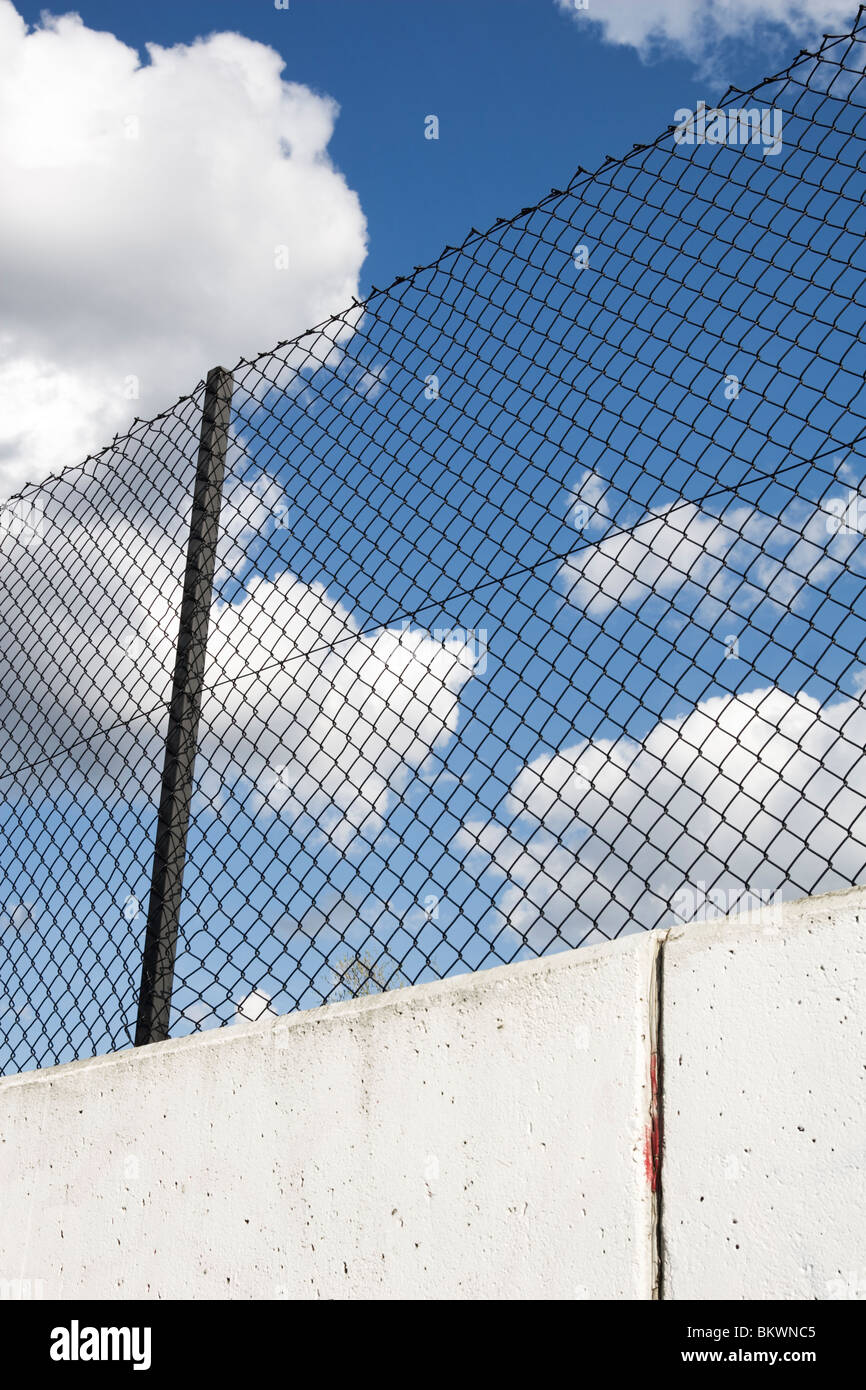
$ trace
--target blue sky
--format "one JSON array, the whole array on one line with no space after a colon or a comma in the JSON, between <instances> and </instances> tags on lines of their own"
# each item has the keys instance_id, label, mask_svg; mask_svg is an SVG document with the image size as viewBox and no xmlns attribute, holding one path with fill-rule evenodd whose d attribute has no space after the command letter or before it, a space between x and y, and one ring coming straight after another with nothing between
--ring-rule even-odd
<instances>
[{"instance_id":1,"label":"blue sky","mask_svg":"<svg viewBox=\"0 0 866 1390\"><path fill-rule=\"evenodd\" d=\"M202 743L178 967L177 1031L227 1020L254 988L278 1010L321 1002L345 949L367 951L411 982L658 923L684 885L791 894L847 882L863 868L861 671L866 664L862 533L828 525L827 499L857 498L863 474L863 99L855 64L842 97L826 97L838 52L754 98L785 113L785 149L664 144L635 154L532 210L551 185L564 188L575 171L654 140L679 110L722 91L688 57L646 62L549 4L298 4L288 13L228 6L80 7L88 26L109 25L126 43L172 43L233 24L284 53L290 77L331 93L343 107L329 151L362 202L371 244L360 285L383 285L502 216L515 219L386 295L375 295L339 359L286 375L282 348L237 372L236 455L223 518L238 548L220 583L214 642L230 661L246 652L229 714L211 705ZM13 985L36 1000L9 1038L22 1065L67 1027L83 989L98 991L72 1047L119 1045L133 992L142 920L123 917L126 900L146 900L153 815L153 766L130 795L104 796L76 769L65 796L25 812L14 796L3 807L6 872L30 881L14 912ZM272 778L280 748L293 786L312 756L291 738L315 715L317 671L279 646L306 603L317 615L297 628L302 643L338 606L344 646L375 662L403 623L407 645L441 632L486 632L485 663L462 678L437 656L441 731L429 759L396 761L359 834L344 835L356 805L338 788L341 817L322 840ZM110 454L95 475L93 499L122 472L130 504L149 514L153 447L133 462ZM776 47L729 43L713 63L735 64L741 88L783 64ZM154 761L144 737L120 746L120 762ZM87 942L87 962L64 962L61 938ZM38 974L60 980L49 1016ZM423 117L440 116L440 141L423 140ZM335 686L348 679L349 660L328 669ZM73 532L68 500L53 521ZM265 629L251 646L244 621Z\"/></svg>"}]
</instances>

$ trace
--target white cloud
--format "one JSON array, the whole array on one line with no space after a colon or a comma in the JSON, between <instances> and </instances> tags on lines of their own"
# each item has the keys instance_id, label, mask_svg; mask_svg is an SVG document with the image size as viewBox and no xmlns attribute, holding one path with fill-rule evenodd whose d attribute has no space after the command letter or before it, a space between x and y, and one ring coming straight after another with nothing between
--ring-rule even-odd
<instances>
[{"instance_id":1,"label":"white cloud","mask_svg":"<svg viewBox=\"0 0 866 1390\"><path fill-rule=\"evenodd\" d=\"M830 505L850 506L850 500L834 495L816 505L797 498L778 518L747 505L734 506L721 516L703 512L696 503L675 502L648 512L644 520L624 531L616 531L573 553L563 566L559 576L569 602L583 609L593 620L600 621L618 605L636 608L652 596L674 599L679 612L696 612L700 605L702 621L711 623L733 599L739 612L749 611L764 599L795 608L808 588L828 583L843 574L845 562L862 538L853 530L840 528Z\"/></svg>"},{"instance_id":2,"label":"white cloud","mask_svg":"<svg viewBox=\"0 0 866 1390\"><path fill-rule=\"evenodd\" d=\"M866 709L861 699L839 699L822 706L811 697L769 687L739 696L723 695L706 700L682 717L658 721L640 745L626 738L588 741L533 759L515 777L498 821L466 823L455 842L473 876L491 871L498 880L497 907L505 922L540 951L558 939L572 946L593 935L593 922L605 936L675 921L675 898L698 903L697 886L726 891L734 903L743 892L763 901L778 890L786 898L858 881L866 851Z\"/></svg>"},{"instance_id":3,"label":"white cloud","mask_svg":"<svg viewBox=\"0 0 866 1390\"><path fill-rule=\"evenodd\" d=\"M271 996L260 990L253 990L238 1002L237 1006L236 1015L238 1021L256 1021L268 1014L275 1014L275 1010L271 1008Z\"/></svg>"},{"instance_id":4,"label":"white cloud","mask_svg":"<svg viewBox=\"0 0 866 1390\"><path fill-rule=\"evenodd\" d=\"M387 380L387 363L379 363L362 373L355 387L356 392L368 400L375 400L381 393Z\"/></svg>"},{"instance_id":5,"label":"white cloud","mask_svg":"<svg viewBox=\"0 0 866 1390\"><path fill-rule=\"evenodd\" d=\"M680 716L658 720L640 744L627 737L587 740L535 758L517 772L496 820L466 822L454 842L472 876L489 875L499 919L541 951L559 940L570 945L675 920L675 899L699 913L709 893L723 894L732 911L778 894L788 897L852 882L862 874L866 840L865 672L851 680L856 698L838 698L821 705L807 693L790 694L771 686L742 695L715 695ZM767 600L796 611L810 590L829 585L857 564L851 554L862 542L862 531L839 523L853 514L861 494L828 495L818 504L796 498L776 517L744 504L715 517L689 502L655 509L628 531L612 533L572 554L562 572L568 598L599 623L619 604L636 610L653 598L711 622L729 607L749 612ZM593 475L583 475L597 507L606 501Z\"/></svg>"},{"instance_id":6,"label":"white cloud","mask_svg":"<svg viewBox=\"0 0 866 1390\"><path fill-rule=\"evenodd\" d=\"M255 816L280 816L296 837L312 847L329 842L345 850L358 835L378 834L398 792L449 742L457 728L460 691L479 664L471 643L406 625L363 632L349 609L319 584L308 585L288 572L273 577L254 574L231 603L215 602L211 617L199 757L199 810L221 806L230 788ZM4 730L5 800L15 797L15 781L32 795L84 794L94 786L107 800L152 801L158 792L162 728L170 690L186 538L184 483L180 474L174 480L181 498L143 496L140 515L129 515L122 495L110 505L98 478L68 493L62 486L52 492L41 533L7 534L0 549L0 634L8 665L0 705L0 726ZM235 466L226 483L218 571L223 578L241 571L252 539L264 534L284 494L274 478L250 468L236 442L231 452Z\"/></svg>"},{"instance_id":7,"label":"white cloud","mask_svg":"<svg viewBox=\"0 0 866 1390\"><path fill-rule=\"evenodd\" d=\"M591 470L586 470L577 481L571 491L568 519L573 526L580 531L593 528L610 515L610 499L612 491L605 479L600 475Z\"/></svg>"},{"instance_id":8,"label":"white cloud","mask_svg":"<svg viewBox=\"0 0 866 1390\"><path fill-rule=\"evenodd\" d=\"M451 640L439 641L418 628L382 629L362 635L346 606L329 599L322 585L306 586L287 573L273 581L255 579L240 602L216 613L209 638L209 684L220 680L219 692L205 700L202 761L223 784L239 774L253 791L251 808L255 814L280 814L300 839L346 848L358 834L378 833L394 795L456 732L460 692L476 666L469 645Z\"/></svg>"},{"instance_id":9,"label":"white cloud","mask_svg":"<svg viewBox=\"0 0 866 1390\"><path fill-rule=\"evenodd\" d=\"M30 32L9 0L0 0L0 179L4 204L0 241L0 496L105 444L135 416L148 419L194 385L209 367L263 351L344 308L356 294L367 229L357 198L326 153L338 108L332 100L282 78L283 59L267 46L228 32L170 48L148 45L148 61L110 34L91 30L76 16L46 17ZM279 247L287 248L288 269L277 269Z\"/></svg>"},{"instance_id":10,"label":"white cloud","mask_svg":"<svg viewBox=\"0 0 866 1390\"><path fill-rule=\"evenodd\" d=\"M594 618L601 618L618 605L635 605L652 593L668 597L682 587L686 578L708 590L723 569L724 556L736 539L736 532L716 517L702 514L696 505L679 503L666 506L650 513L647 520L626 531L613 534L573 555L563 568L561 576L570 602L585 609Z\"/></svg>"},{"instance_id":11,"label":"white cloud","mask_svg":"<svg viewBox=\"0 0 866 1390\"><path fill-rule=\"evenodd\" d=\"M214 590L218 595L222 586L243 569L252 545L258 537L266 536L278 527L284 526L289 513L289 506L284 489L277 479L251 464L245 449L237 439L230 435L226 476L223 487L220 516L220 541L214 579Z\"/></svg>"},{"instance_id":12,"label":"white cloud","mask_svg":"<svg viewBox=\"0 0 866 1390\"><path fill-rule=\"evenodd\" d=\"M720 3L704 0L591 0L587 9L579 9L574 0L556 0L560 9L582 24L591 23L601 26L606 42L633 47L645 61L672 53L686 56L705 67L727 41L750 41L772 29L783 32L786 39L810 44L825 32L845 32L856 14L857 5L849 0L724 0Z\"/></svg>"}]
</instances>

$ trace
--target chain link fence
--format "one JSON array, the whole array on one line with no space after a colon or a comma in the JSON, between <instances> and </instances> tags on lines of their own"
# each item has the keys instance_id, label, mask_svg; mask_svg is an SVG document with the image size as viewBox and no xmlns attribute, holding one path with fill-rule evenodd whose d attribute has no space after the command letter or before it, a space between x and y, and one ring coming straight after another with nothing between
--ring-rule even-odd
<instances>
[{"instance_id":1,"label":"chain link fence","mask_svg":"<svg viewBox=\"0 0 866 1390\"><path fill-rule=\"evenodd\" d=\"M309 332L233 369L213 581L187 539L201 532L204 383L163 417L137 426L103 454L6 504L2 524L2 833L0 1059L7 1072L407 984L859 883L866 867L866 623L864 310L866 165L863 10L856 26L753 89L677 115L662 136L492 226ZM191 577L197 581L201 679L190 673ZM141 1021L147 992L163 1008L161 1030ZM182 749L191 750L184 811Z\"/></svg>"}]
</instances>

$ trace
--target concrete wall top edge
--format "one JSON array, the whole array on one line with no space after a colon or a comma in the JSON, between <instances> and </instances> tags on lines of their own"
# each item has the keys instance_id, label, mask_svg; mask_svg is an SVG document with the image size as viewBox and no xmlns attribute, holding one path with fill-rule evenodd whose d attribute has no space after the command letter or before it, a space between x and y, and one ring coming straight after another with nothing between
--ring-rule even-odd
<instances>
[{"instance_id":1,"label":"concrete wall top edge","mask_svg":"<svg viewBox=\"0 0 866 1390\"><path fill-rule=\"evenodd\" d=\"M675 948L670 955L677 960L722 944L728 945L754 937L757 931L763 937L778 936L783 937L838 925L842 922L853 922L861 915L866 915L866 887L861 886L833 891L822 895L766 905L758 909L698 922L676 924L665 931L666 942Z\"/></svg>"},{"instance_id":2,"label":"concrete wall top edge","mask_svg":"<svg viewBox=\"0 0 866 1390\"><path fill-rule=\"evenodd\" d=\"M456 975L445 979L389 990L370 996L341 1001L248 1022L235 1022L137 1049L128 1047L109 1053L32 1070L0 1078L0 1093L12 1086L53 1084L95 1068L102 1069L127 1064L134 1055L137 1063L163 1059L175 1052L224 1046L246 1037L270 1033L277 1038L293 1029L320 1028L351 1016L361 1016L384 1011L398 1013L424 1007L434 1001L476 995L482 999L518 978L576 969L589 970L615 953L651 957L664 930L652 930L531 960Z\"/></svg>"},{"instance_id":3,"label":"concrete wall top edge","mask_svg":"<svg viewBox=\"0 0 866 1390\"><path fill-rule=\"evenodd\" d=\"M593 967L598 961L618 952L653 953L659 940L676 944L674 960L750 936L759 928L763 934L800 932L866 912L866 887L855 887L767 906L756 910L705 921L671 924L646 932L638 932L610 941L556 953L539 959L509 964L360 998L333 1003L249 1022L228 1024L137 1050L130 1048L0 1078L0 1090L9 1086L48 1084L86 1069L111 1067L126 1062L133 1053L142 1061L163 1057L173 1051L225 1045L244 1036L271 1031L276 1037L293 1028L320 1027L349 1015L422 1008L436 998L494 991L516 976Z\"/></svg>"}]
</instances>

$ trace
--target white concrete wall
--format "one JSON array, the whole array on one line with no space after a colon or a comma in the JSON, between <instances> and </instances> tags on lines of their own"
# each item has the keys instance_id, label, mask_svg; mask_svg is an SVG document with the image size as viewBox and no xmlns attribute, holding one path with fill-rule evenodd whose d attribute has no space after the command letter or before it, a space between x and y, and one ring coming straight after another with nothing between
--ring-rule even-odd
<instances>
[{"instance_id":1,"label":"white concrete wall","mask_svg":"<svg viewBox=\"0 0 866 1390\"><path fill-rule=\"evenodd\" d=\"M664 1158L662 1208L664 1296L669 1298L784 1299L866 1298L866 892L855 889L711 925L696 925L671 932L663 953Z\"/></svg>"},{"instance_id":2,"label":"white concrete wall","mask_svg":"<svg viewBox=\"0 0 866 1390\"><path fill-rule=\"evenodd\" d=\"M41 1280L45 1297L344 1297L647 1298L651 1288L651 1199L643 1165L647 1106L648 989L656 940L648 935L632 941L214 1032L0 1082L0 1279Z\"/></svg>"},{"instance_id":3,"label":"white concrete wall","mask_svg":"<svg viewBox=\"0 0 866 1390\"><path fill-rule=\"evenodd\" d=\"M0 1086L0 1293L27 1289L49 1298L181 1297L650 1298L658 1249L663 1297L866 1297L866 1052L864 1048L866 892L859 890L786 907L784 912L648 934L551 958L6 1079ZM650 1184L651 1058L660 1026L664 1151L660 1203Z\"/></svg>"}]
</instances>

